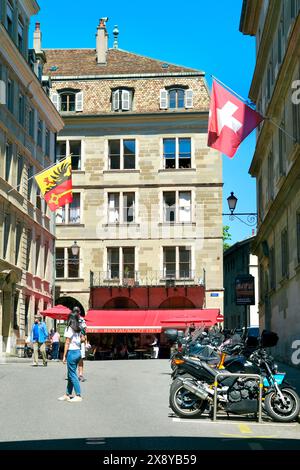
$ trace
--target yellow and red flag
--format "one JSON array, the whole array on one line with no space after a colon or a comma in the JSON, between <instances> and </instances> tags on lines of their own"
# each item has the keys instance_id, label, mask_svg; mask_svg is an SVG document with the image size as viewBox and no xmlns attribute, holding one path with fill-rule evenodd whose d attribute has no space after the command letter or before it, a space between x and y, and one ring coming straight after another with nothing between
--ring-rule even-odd
<instances>
[{"instance_id":1,"label":"yellow and red flag","mask_svg":"<svg viewBox=\"0 0 300 470\"><path fill-rule=\"evenodd\" d=\"M72 191L72 177L71 156L68 156L63 160L35 176L35 179L41 191L41 192L51 211L54 211L58 208L72 202L73 198Z\"/></svg>"}]
</instances>

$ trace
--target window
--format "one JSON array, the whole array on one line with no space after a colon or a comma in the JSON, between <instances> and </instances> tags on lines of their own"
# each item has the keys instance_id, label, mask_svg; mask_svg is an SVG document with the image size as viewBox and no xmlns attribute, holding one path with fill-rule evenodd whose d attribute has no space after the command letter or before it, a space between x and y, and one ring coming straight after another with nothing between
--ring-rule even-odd
<instances>
[{"instance_id":1,"label":"window","mask_svg":"<svg viewBox=\"0 0 300 470\"><path fill-rule=\"evenodd\" d=\"M160 92L160 109L176 109L193 108L193 91L190 89L186 89L183 87L173 87L168 89L162 89Z\"/></svg>"},{"instance_id":2,"label":"window","mask_svg":"<svg viewBox=\"0 0 300 470\"><path fill-rule=\"evenodd\" d=\"M80 224L81 222L80 200L81 196L80 193L73 193L73 199L72 203L68 204L57 209L56 214L56 223L59 224Z\"/></svg>"},{"instance_id":3,"label":"window","mask_svg":"<svg viewBox=\"0 0 300 470\"><path fill-rule=\"evenodd\" d=\"M23 126L24 126L25 122L25 99L24 95L20 93L19 95L18 110L19 123Z\"/></svg>"},{"instance_id":4,"label":"window","mask_svg":"<svg viewBox=\"0 0 300 470\"><path fill-rule=\"evenodd\" d=\"M10 79L8 79L7 86L7 107L12 114L14 111L14 82Z\"/></svg>"},{"instance_id":5,"label":"window","mask_svg":"<svg viewBox=\"0 0 300 470\"><path fill-rule=\"evenodd\" d=\"M279 147L279 175L281 176L285 174L285 167L286 147L286 135L283 130L284 130L285 126L285 120L283 119L281 123L281 128L283 129L278 129Z\"/></svg>"},{"instance_id":6,"label":"window","mask_svg":"<svg viewBox=\"0 0 300 470\"><path fill-rule=\"evenodd\" d=\"M135 169L136 151L136 145L134 139L122 139L120 140L109 140L108 145L108 152L109 168L110 170L117 169L121 170L126 169Z\"/></svg>"},{"instance_id":7,"label":"window","mask_svg":"<svg viewBox=\"0 0 300 470\"><path fill-rule=\"evenodd\" d=\"M127 223L133 223L135 220L135 193L125 192L127 193L108 193L108 224Z\"/></svg>"},{"instance_id":8,"label":"window","mask_svg":"<svg viewBox=\"0 0 300 470\"><path fill-rule=\"evenodd\" d=\"M38 187L36 191L36 208L41 211L42 211L42 198L40 188Z\"/></svg>"},{"instance_id":9,"label":"window","mask_svg":"<svg viewBox=\"0 0 300 470\"><path fill-rule=\"evenodd\" d=\"M285 230L282 231L281 236L281 252L282 272L282 277L284 278L288 277L289 259L288 237L288 232L286 228Z\"/></svg>"},{"instance_id":10,"label":"window","mask_svg":"<svg viewBox=\"0 0 300 470\"><path fill-rule=\"evenodd\" d=\"M27 198L30 202L31 201L31 197L33 182L33 172L34 170L32 165L31 164L28 168L27 173Z\"/></svg>"},{"instance_id":11,"label":"window","mask_svg":"<svg viewBox=\"0 0 300 470\"><path fill-rule=\"evenodd\" d=\"M30 271L31 252L32 242L32 230L27 230L26 250L26 271Z\"/></svg>"},{"instance_id":12,"label":"window","mask_svg":"<svg viewBox=\"0 0 300 470\"><path fill-rule=\"evenodd\" d=\"M22 230L22 226L21 222L18 221L16 224L16 230L15 243L16 241L15 250L15 264L16 266L18 265L20 250L21 252L21 246Z\"/></svg>"},{"instance_id":13,"label":"window","mask_svg":"<svg viewBox=\"0 0 300 470\"><path fill-rule=\"evenodd\" d=\"M163 219L164 222L177 222L182 223L191 222L191 191L169 191L163 193L164 214Z\"/></svg>"},{"instance_id":14,"label":"window","mask_svg":"<svg viewBox=\"0 0 300 470\"><path fill-rule=\"evenodd\" d=\"M273 154L272 149L268 157L268 199L269 201L273 200L274 196L274 167Z\"/></svg>"},{"instance_id":15,"label":"window","mask_svg":"<svg viewBox=\"0 0 300 470\"><path fill-rule=\"evenodd\" d=\"M172 278L192 278L191 267L191 248L182 246L180 247L163 247L163 258L164 270L163 275L165 279Z\"/></svg>"},{"instance_id":16,"label":"window","mask_svg":"<svg viewBox=\"0 0 300 470\"><path fill-rule=\"evenodd\" d=\"M24 164L24 160L23 156L19 155L18 154L17 163L17 189L21 194L22 192L22 181Z\"/></svg>"},{"instance_id":17,"label":"window","mask_svg":"<svg viewBox=\"0 0 300 470\"><path fill-rule=\"evenodd\" d=\"M10 233L11 223L11 219L9 214L5 214L4 219L3 241L3 257L5 260L8 250L9 239Z\"/></svg>"},{"instance_id":18,"label":"window","mask_svg":"<svg viewBox=\"0 0 300 470\"><path fill-rule=\"evenodd\" d=\"M80 170L81 168L81 152L82 144L81 140L63 140L57 142L56 151L56 155L57 161L58 161L71 154L72 156L72 170Z\"/></svg>"},{"instance_id":19,"label":"window","mask_svg":"<svg viewBox=\"0 0 300 470\"><path fill-rule=\"evenodd\" d=\"M46 278L47 274L48 257L49 255L49 244L47 241L44 245L44 278Z\"/></svg>"},{"instance_id":20,"label":"window","mask_svg":"<svg viewBox=\"0 0 300 470\"><path fill-rule=\"evenodd\" d=\"M38 122L37 137L37 143L42 149L43 143L43 121L39 119L38 118Z\"/></svg>"},{"instance_id":21,"label":"window","mask_svg":"<svg viewBox=\"0 0 300 470\"><path fill-rule=\"evenodd\" d=\"M64 266L65 263L64 254L65 249L63 248L56 248L56 278L63 278L65 277L64 274L65 271Z\"/></svg>"},{"instance_id":22,"label":"window","mask_svg":"<svg viewBox=\"0 0 300 470\"><path fill-rule=\"evenodd\" d=\"M128 111L132 109L132 98L133 94L132 90L120 89L119 89L112 92L112 110L115 111Z\"/></svg>"},{"instance_id":23,"label":"window","mask_svg":"<svg viewBox=\"0 0 300 470\"><path fill-rule=\"evenodd\" d=\"M191 138L164 138L163 141L163 145L164 169L178 169L191 168Z\"/></svg>"},{"instance_id":24,"label":"window","mask_svg":"<svg viewBox=\"0 0 300 470\"><path fill-rule=\"evenodd\" d=\"M83 92L73 90L65 90L58 93L53 91L52 90L50 94L50 98L54 105L58 111L67 112L79 112L83 111Z\"/></svg>"},{"instance_id":25,"label":"window","mask_svg":"<svg viewBox=\"0 0 300 470\"><path fill-rule=\"evenodd\" d=\"M24 44L24 27L22 22L20 18L19 17L18 24L18 48L21 53L23 52Z\"/></svg>"},{"instance_id":26,"label":"window","mask_svg":"<svg viewBox=\"0 0 300 470\"><path fill-rule=\"evenodd\" d=\"M13 298L13 327L16 331L17 330L19 329L18 320L18 313L19 297L20 293L19 291L15 291Z\"/></svg>"},{"instance_id":27,"label":"window","mask_svg":"<svg viewBox=\"0 0 300 470\"><path fill-rule=\"evenodd\" d=\"M300 140L300 105L292 102L292 111L293 131L293 136L297 143L298 142L299 144Z\"/></svg>"},{"instance_id":28,"label":"window","mask_svg":"<svg viewBox=\"0 0 300 470\"><path fill-rule=\"evenodd\" d=\"M121 278L126 279L130 279L135 278L135 247L116 247L112 248L107 248L107 274L109 279L119 279Z\"/></svg>"},{"instance_id":29,"label":"window","mask_svg":"<svg viewBox=\"0 0 300 470\"><path fill-rule=\"evenodd\" d=\"M6 7L6 27L9 34L11 37L13 34L13 8L10 2L8 1L7 0Z\"/></svg>"},{"instance_id":30,"label":"window","mask_svg":"<svg viewBox=\"0 0 300 470\"><path fill-rule=\"evenodd\" d=\"M39 235L37 238L36 236L35 247L36 251L35 268L35 274L38 275L39 273L39 262L40 256L41 242L41 238Z\"/></svg>"},{"instance_id":31,"label":"window","mask_svg":"<svg viewBox=\"0 0 300 470\"><path fill-rule=\"evenodd\" d=\"M11 143L7 142L6 144L5 163L5 179L8 183L10 180L10 175L12 159L13 151L13 146Z\"/></svg>"},{"instance_id":32,"label":"window","mask_svg":"<svg viewBox=\"0 0 300 470\"><path fill-rule=\"evenodd\" d=\"M80 263L79 252L76 256L72 254L72 248L56 248L56 278L79 278L80 268Z\"/></svg>"},{"instance_id":33,"label":"window","mask_svg":"<svg viewBox=\"0 0 300 470\"><path fill-rule=\"evenodd\" d=\"M45 153L49 158L50 154L50 132L46 127L45 134Z\"/></svg>"},{"instance_id":34,"label":"window","mask_svg":"<svg viewBox=\"0 0 300 470\"><path fill-rule=\"evenodd\" d=\"M300 262L300 210L296 215L296 224L297 242L297 258L299 264Z\"/></svg>"},{"instance_id":35,"label":"window","mask_svg":"<svg viewBox=\"0 0 300 470\"><path fill-rule=\"evenodd\" d=\"M67 249L68 253L68 278L79 278L79 252L78 255L73 255L72 252L72 248L69 248Z\"/></svg>"},{"instance_id":36,"label":"window","mask_svg":"<svg viewBox=\"0 0 300 470\"><path fill-rule=\"evenodd\" d=\"M271 249L270 247L269 258L269 263L270 281L270 285L271 289L275 289L276 287L276 272L275 255L275 251L273 246Z\"/></svg>"},{"instance_id":37,"label":"window","mask_svg":"<svg viewBox=\"0 0 300 470\"><path fill-rule=\"evenodd\" d=\"M258 202L257 204L258 208L258 212L259 222L261 222L262 221L264 216L263 209L263 201L262 182L262 178L260 177L258 181L257 188L257 196Z\"/></svg>"},{"instance_id":38,"label":"window","mask_svg":"<svg viewBox=\"0 0 300 470\"><path fill-rule=\"evenodd\" d=\"M34 110L31 108L29 108L28 115L28 130L29 134L33 139L34 137Z\"/></svg>"}]
</instances>

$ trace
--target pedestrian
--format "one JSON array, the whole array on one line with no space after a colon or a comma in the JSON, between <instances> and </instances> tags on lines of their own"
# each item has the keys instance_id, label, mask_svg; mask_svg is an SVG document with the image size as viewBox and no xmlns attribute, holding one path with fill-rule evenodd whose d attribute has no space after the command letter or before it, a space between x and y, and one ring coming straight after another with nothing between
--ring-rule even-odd
<instances>
[{"instance_id":1,"label":"pedestrian","mask_svg":"<svg viewBox=\"0 0 300 470\"><path fill-rule=\"evenodd\" d=\"M43 366L47 366L46 346L45 343L48 338L48 333L46 325L42 320L41 315L37 314L34 318L34 323L32 327L30 336L33 344L33 352L34 350L33 359L33 366L38 367L38 355L39 349L42 355Z\"/></svg>"},{"instance_id":2,"label":"pedestrian","mask_svg":"<svg viewBox=\"0 0 300 470\"><path fill-rule=\"evenodd\" d=\"M60 335L57 331L51 330L52 334L50 334L52 347L52 354L51 352L52 358L53 360L58 361L59 359L59 355L60 339Z\"/></svg>"},{"instance_id":3,"label":"pedestrian","mask_svg":"<svg viewBox=\"0 0 300 470\"><path fill-rule=\"evenodd\" d=\"M153 342L149 345L153 347L152 348L151 358L156 359L158 358L159 352L159 342L157 337L155 335L153 341Z\"/></svg>"},{"instance_id":4,"label":"pedestrian","mask_svg":"<svg viewBox=\"0 0 300 470\"><path fill-rule=\"evenodd\" d=\"M86 379L83 375L84 359L86 356L86 345L85 341L81 343L81 358L78 365L78 376L80 381L82 382L86 381ZM78 316L78 320L81 328L81 331L82 335L86 337L86 323L84 319L81 315L81 311L79 307L75 306L73 309L73 313Z\"/></svg>"},{"instance_id":5,"label":"pedestrian","mask_svg":"<svg viewBox=\"0 0 300 470\"><path fill-rule=\"evenodd\" d=\"M78 315L75 313L71 313L68 318L67 328L63 336L66 338L63 359L63 363L67 365L68 382L66 392L64 395L57 399L61 401L78 402L82 402L80 383L77 374L77 369L81 356L81 342L85 341L85 337L81 333L81 327L79 323ZM75 396L72 395L74 389Z\"/></svg>"}]
</instances>

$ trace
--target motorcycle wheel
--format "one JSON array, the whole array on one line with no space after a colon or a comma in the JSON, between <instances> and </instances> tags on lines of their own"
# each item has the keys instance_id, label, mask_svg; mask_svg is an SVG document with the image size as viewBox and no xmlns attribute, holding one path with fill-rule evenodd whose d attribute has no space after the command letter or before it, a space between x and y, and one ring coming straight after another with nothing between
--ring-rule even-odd
<instances>
[{"instance_id":1,"label":"motorcycle wheel","mask_svg":"<svg viewBox=\"0 0 300 470\"><path fill-rule=\"evenodd\" d=\"M298 417L300 409L300 401L299 397L296 392L292 389L287 387L280 389L285 399L285 404L281 401L275 390L269 393L265 398L264 402L264 406L265 410L270 417L274 420L280 422L290 422L294 420Z\"/></svg>"},{"instance_id":2,"label":"motorcycle wheel","mask_svg":"<svg viewBox=\"0 0 300 470\"><path fill-rule=\"evenodd\" d=\"M203 413L207 406L207 402L199 398L189 391L184 388L181 380L177 379L171 384L170 391L169 404L174 413L178 416L182 418L187 418L192 419L199 418Z\"/></svg>"}]
</instances>

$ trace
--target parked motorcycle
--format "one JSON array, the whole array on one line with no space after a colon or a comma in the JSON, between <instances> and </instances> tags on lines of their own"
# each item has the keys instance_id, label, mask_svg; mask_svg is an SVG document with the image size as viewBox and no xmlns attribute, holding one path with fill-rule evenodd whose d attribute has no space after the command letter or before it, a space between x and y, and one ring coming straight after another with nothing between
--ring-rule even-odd
<instances>
[{"instance_id":1,"label":"parked motorcycle","mask_svg":"<svg viewBox=\"0 0 300 470\"><path fill-rule=\"evenodd\" d=\"M263 409L273 420L283 422L290 422L297 418L300 408L300 401L299 397L293 388L285 382L285 374L279 374L273 359L264 348L274 346L278 340L276 333L262 332L260 348L253 352L247 360L249 364L248 373L254 373L263 376ZM185 363L189 375L177 376L170 388L170 406L174 413L183 418L199 418L205 410L211 411L213 402L215 379L220 370L212 367L202 360L182 356L181 360ZM259 386L257 380L247 377L234 377L228 370L223 369L223 376L218 379L217 398L218 408L233 414L256 414L258 410Z\"/></svg>"}]
</instances>

